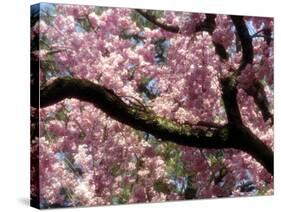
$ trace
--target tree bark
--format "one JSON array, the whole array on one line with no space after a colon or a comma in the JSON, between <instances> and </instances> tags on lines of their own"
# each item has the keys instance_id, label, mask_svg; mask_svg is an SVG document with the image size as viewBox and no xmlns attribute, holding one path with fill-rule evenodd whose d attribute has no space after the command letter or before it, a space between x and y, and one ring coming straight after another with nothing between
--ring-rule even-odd
<instances>
[{"instance_id":1,"label":"tree bark","mask_svg":"<svg viewBox=\"0 0 281 212\"><path fill-rule=\"evenodd\" d=\"M199 148L215 149L232 148L242 150L250 154L267 169L269 173L273 174L273 151L247 130L243 125L239 126L234 125L240 122L239 117L233 118L238 115L236 109L231 109L228 115L229 122L226 126L218 128L210 127L204 127L188 125L181 125L171 120L156 115L153 111L141 109L127 104L111 90L87 80L66 77L59 78L47 85L42 87L40 91L40 103L37 101L32 102L32 106L38 108L42 108L56 103L66 98L74 98L91 103L95 106L100 109L112 118L135 129L144 131L153 135L158 138L163 142L170 141L180 145ZM230 84L231 80L224 82L225 88L224 102L225 101L230 103L225 107L235 108L236 106L232 104L233 98L233 91ZM237 141L238 137L241 141Z\"/></svg>"},{"instance_id":2,"label":"tree bark","mask_svg":"<svg viewBox=\"0 0 281 212\"><path fill-rule=\"evenodd\" d=\"M127 104L111 90L87 80L65 77L63 78L59 78L55 80L49 85L42 87L40 94L40 107L42 108L56 103L66 98L74 98L91 103L96 107L100 109L112 118L122 123L130 126L138 130L141 130L151 134L165 141L172 141L178 144L201 148L226 148L231 146L227 141L227 127L217 129L197 126L185 125L181 125L175 122L162 117L158 116L151 110L146 110ZM34 102L32 106L39 108L39 103Z\"/></svg>"}]
</instances>

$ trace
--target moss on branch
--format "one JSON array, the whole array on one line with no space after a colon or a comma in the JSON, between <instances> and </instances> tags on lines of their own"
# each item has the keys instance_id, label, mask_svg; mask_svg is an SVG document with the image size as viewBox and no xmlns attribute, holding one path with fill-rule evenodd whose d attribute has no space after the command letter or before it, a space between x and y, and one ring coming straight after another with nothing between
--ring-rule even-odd
<instances>
[{"instance_id":1,"label":"moss on branch","mask_svg":"<svg viewBox=\"0 0 281 212\"><path fill-rule=\"evenodd\" d=\"M59 78L55 80L41 89L40 102L40 107L46 107L56 103L66 98L74 98L94 104L98 108L114 119L119 121L136 129L144 131L153 135L163 140L169 140L178 144L202 148L227 148L227 142L220 136L222 128L209 130L198 128L192 128L192 126L186 125L181 125L171 120L158 116L152 111L144 111L127 104L111 90L87 80L76 79L67 77Z\"/></svg>"},{"instance_id":2,"label":"moss on branch","mask_svg":"<svg viewBox=\"0 0 281 212\"><path fill-rule=\"evenodd\" d=\"M170 141L177 144L191 147L220 149L227 148L234 148L245 151L250 154L266 168L269 172L273 174L273 153L271 149L264 144L256 137L252 134L242 125L236 123L237 119L233 119L232 116L237 116L236 106L235 89L237 89L226 82L223 91L223 97L226 104L226 111L229 111L228 117L231 123L223 127L215 128L199 127L186 124L182 125L163 117L158 116L152 111L144 111L127 104L111 90L87 80L65 77L59 78L41 88L40 103L40 107L46 107L56 103L66 98L74 98L91 103L112 118L137 130L141 130L153 135L163 142ZM33 102L33 107L39 107L39 100L37 104ZM265 150L266 154L259 152L261 149ZM243 142L237 141L237 139L243 140Z\"/></svg>"}]
</instances>

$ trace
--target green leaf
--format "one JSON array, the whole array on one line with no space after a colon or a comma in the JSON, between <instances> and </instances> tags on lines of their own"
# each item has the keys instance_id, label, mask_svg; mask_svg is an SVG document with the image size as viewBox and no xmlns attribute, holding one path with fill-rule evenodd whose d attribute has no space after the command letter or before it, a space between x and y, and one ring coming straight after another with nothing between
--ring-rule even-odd
<instances>
[{"instance_id":1,"label":"green leaf","mask_svg":"<svg viewBox=\"0 0 281 212\"><path fill-rule=\"evenodd\" d=\"M154 29L156 28L154 24L149 21L144 17L137 12L133 12L132 15L132 19L140 29L144 29L144 27L151 28L149 29Z\"/></svg>"},{"instance_id":2,"label":"green leaf","mask_svg":"<svg viewBox=\"0 0 281 212\"><path fill-rule=\"evenodd\" d=\"M160 10L151 10L150 13L158 19L163 17L164 13L164 11Z\"/></svg>"},{"instance_id":3,"label":"green leaf","mask_svg":"<svg viewBox=\"0 0 281 212\"><path fill-rule=\"evenodd\" d=\"M120 193L120 197L122 201L122 203L124 203L128 202L129 199L131 194L131 186L127 186L129 185L125 186L121 194Z\"/></svg>"},{"instance_id":4,"label":"green leaf","mask_svg":"<svg viewBox=\"0 0 281 212\"><path fill-rule=\"evenodd\" d=\"M131 193L131 186L127 185L125 185L121 193L119 193L121 194L117 196L113 196L111 201L113 205L114 204L123 204L127 203L130 197Z\"/></svg>"},{"instance_id":5,"label":"green leaf","mask_svg":"<svg viewBox=\"0 0 281 212\"><path fill-rule=\"evenodd\" d=\"M113 196L111 201L113 205L121 204L120 203L120 198L118 196L114 196L114 198Z\"/></svg>"},{"instance_id":6,"label":"green leaf","mask_svg":"<svg viewBox=\"0 0 281 212\"><path fill-rule=\"evenodd\" d=\"M106 7L97 6L96 5L94 13L95 12L98 16L102 15L103 12L109 9Z\"/></svg>"},{"instance_id":7,"label":"green leaf","mask_svg":"<svg viewBox=\"0 0 281 212\"><path fill-rule=\"evenodd\" d=\"M79 18L77 22L78 22L83 29L88 32L89 30L90 32L91 26L91 25L87 17L81 17L83 18Z\"/></svg>"},{"instance_id":8,"label":"green leaf","mask_svg":"<svg viewBox=\"0 0 281 212\"><path fill-rule=\"evenodd\" d=\"M61 121L66 121L68 117L67 115L67 111L65 109L61 109L63 110L58 111L55 116L56 118L57 119Z\"/></svg>"},{"instance_id":9,"label":"green leaf","mask_svg":"<svg viewBox=\"0 0 281 212\"><path fill-rule=\"evenodd\" d=\"M54 143L56 135L54 133L47 131L46 132L45 137L47 141L48 139L49 143L50 144Z\"/></svg>"},{"instance_id":10,"label":"green leaf","mask_svg":"<svg viewBox=\"0 0 281 212\"><path fill-rule=\"evenodd\" d=\"M165 193L163 194L168 194L172 191L171 190L168 184L160 180L158 180L154 182L153 186L155 191Z\"/></svg>"}]
</instances>

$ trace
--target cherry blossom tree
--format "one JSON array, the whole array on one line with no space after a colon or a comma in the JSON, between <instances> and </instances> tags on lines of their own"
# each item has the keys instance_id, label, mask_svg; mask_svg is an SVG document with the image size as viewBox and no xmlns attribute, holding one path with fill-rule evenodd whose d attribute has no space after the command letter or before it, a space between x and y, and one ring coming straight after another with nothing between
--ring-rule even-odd
<instances>
[{"instance_id":1,"label":"cherry blossom tree","mask_svg":"<svg viewBox=\"0 0 281 212\"><path fill-rule=\"evenodd\" d=\"M273 195L273 18L164 11L153 11L141 9L113 8L57 4L38 4L31 7L31 191L32 205L40 208L86 206L221 197L264 195Z\"/></svg>"}]
</instances>

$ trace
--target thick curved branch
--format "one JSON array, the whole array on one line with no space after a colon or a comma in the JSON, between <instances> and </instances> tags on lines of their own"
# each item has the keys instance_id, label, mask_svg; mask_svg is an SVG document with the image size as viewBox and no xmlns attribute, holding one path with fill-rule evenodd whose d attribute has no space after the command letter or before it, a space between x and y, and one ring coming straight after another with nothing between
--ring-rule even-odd
<instances>
[{"instance_id":1,"label":"thick curved branch","mask_svg":"<svg viewBox=\"0 0 281 212\"><path fill-rule=\"evenodd\" d=\"M42 87L40 97L40 107L46 107L56 103L66 98L74 98L91 103L104 112L112 118L122 123L130 126L138 130L141 130L151 134L163 140L167 140L182 145L201 148L224 148L231 147L231 145L228 141L227 136L227 128L221 128L216 130L212 129L208 129L192 128L192 126L186 125L180 125L170 120L156 115L151 111L144 111L128 105L124 102L112 91L100 85L91 82L91 81L64 77L66 78L59 78L55 80L50 84L44 87ZM33 102L33 107L39 107L39 103Z\"/></svg>"},{"instance_id":2,"label":"thick curved branch","mask_svg":"<svg viewBox=\"0 0 281 212\"><path fill-rule=\"evenodd\" d=\"M247 64L251 64L253 60L254 55L253 51L252 38L250 35L244 20L243 21L243 16L235 16L231 16L232 21L235 26L237 33L238 36L240 40L242 48L242 60L236 74L240 75L241 71L245 68ZM252 86L250 88L246 89L245 90L247 94L253 97L256 104L260 110L262 114L265 121L269 119L271 119L273 124L273 116L270 111L269 107L269 103L267 100L262 84L259 82L254 82Z\"/></svg>"},{"instance_id":3,"label":"thick curved branch","mask_svg":"<svg viewBox=\"0 0 281 212\"><path fill-rule=\"evenodd\" d=\"M245 67L247 64L251 64L253 60L253 51L252 40L242 16L236 16L232 15L231 18L235 27L242 46L242 61L237 71L236 75L222 80L223 94L223 98L229 123L228 134L229 134L228 138L230 145L234 145L233 147L244 151L250 154L268 170L273 175L273 151L258 138L243 124L236 98L237 92L236 84L237 84L236 78ZM205 31L212 35L215 28L215 19L216 15L206 14L206 19L196 27L196 32ZM157 21L156 17L150 15L143 11L138 10L138 12L150 21L159 27L168 31L176 33L180 31L178 27L173 26L172 29L164 24ZM221 44L213 42L216 52L220 57L222 59L228 59L228 55L225 49ZM263 108L266 104L259 99L254 94L253 96L259 108ZM269 114L265 114L267 117Z\"/></svg>"},{"instance_id":4,"label":"thick curved branch","mask_svg":"<svg viewBox=\"0 0 281 212\"><path fill-rule=\"evenodd\" d=\"M274 155L272 149L269 147L258 138L250 129L243 125L239 126L235 126L238 128L233 132L237 131L232 135L236 135L235 137L236 141L235 144L237 145L237 149L239 149L249 154L253 157L266 168L269 173L273 175L274 171Z\"/></svg>"},{"instance_id":5,"label":"thick curved branch","mask_svg":"<svg viewBox=\"0 0 281 212\"><path fill-rule=\"evenodd\" d=\"M188 125L181 125L162 117L157 116L153 111L141 110L126 104L111 90L87 80L76 79L67 77L62 78L58 78L51 83L41 88L40 103L40 107L46 107L56 103L66 98L74 98L91 103L104 112L112 118L135 129L144 131L155 136L163 141L170 141L180 145L201 148L213 148L217 149L228 148L236 148L247 152L257 159L269 172L273 173L273 164L270 162L273 157L273 151L261 142L254 142L248 132L244 133L238 128L231 124L224 127L215 129L207 128L199 128ZM243 138L243 142L238 142L236 138L241 132L244 137L239 137L238 141L239 141ZM39 101L37 102L31 102L33 107L39 107ZM262 147L268 153L264 156L264 152L258 152ZM226 93L226 100L228 97Z\"/></svg>"},{"instance_id":6,"label":"thick curved branch","mask_svg":"<svg viewBox=\"0 0 281 212\"><path fill-rule=\"evenodd\" d=\"M273 174L273 158L274 154L271 148L264 143L247 127L243 123L239 108L236 97L237 97L237 90L235 80L235 76L231 76L226 78L221 81L222 89L222 97L224 104L229 124L230 138L229 138L233 144L236 149L242 150L246 152L252 156L266 168L269 173Z\"/></svg>"}]
</instances>

